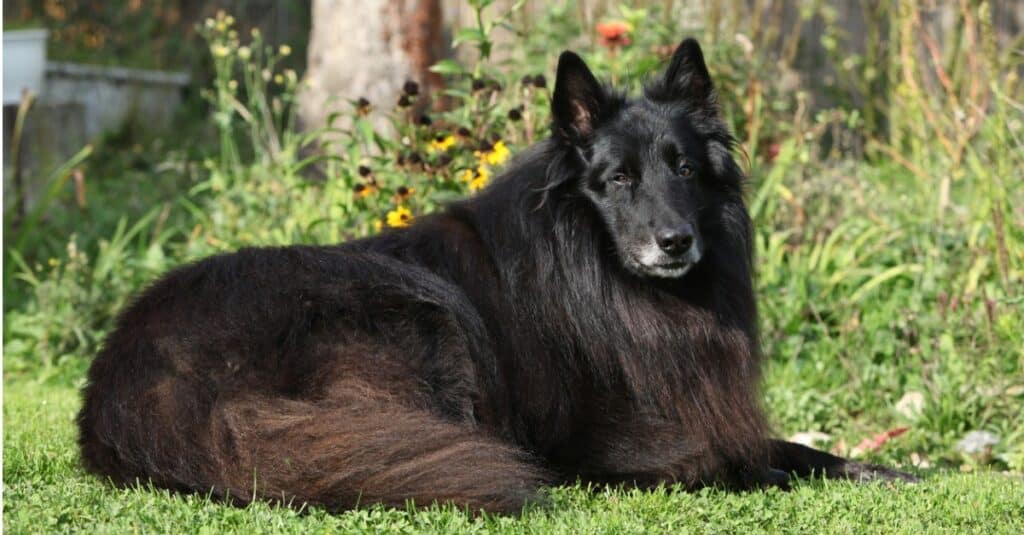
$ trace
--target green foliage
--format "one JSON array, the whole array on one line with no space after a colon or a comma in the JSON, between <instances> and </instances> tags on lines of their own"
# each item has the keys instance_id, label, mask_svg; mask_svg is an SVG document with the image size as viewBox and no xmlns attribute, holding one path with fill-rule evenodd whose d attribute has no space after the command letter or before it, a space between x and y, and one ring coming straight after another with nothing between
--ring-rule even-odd
<instances>
[{"instance_id":1,"label":"green foliage","mask_svg":"<svg viewBox=\"0 0 1024 535\"><path fill-rule=\"evenodd\" d=\"M276 0L106 0L9 0L3 3L3 26L5 30L28 28L44 28L48 29L48 56L50 60L146 69L191 70L197 75L202 69L203 51L194 24L198 20L221 9L237 9L245 27L272 19L276 38L285 40L307 34L309 29L310 2L280 2ZM304 57L305 48L297 51Z\"/></svg>"},{"instance_id":2,"label":"green foliage","mask_svg":"<svg viewBox=\"0 0 1024 535\"><path fill-rule=\"evenodd\" d=\"M332 518L318 511L303 517L259 504L239 513L201 499L105 488L77 471L69 423L74 406L71 390L130 294L175 264L249 245L338 242L372 234L385 225L400 226L486 184L510 157L547 135L550 75L555 53L574 41L596 71L634 89L661 66L681 36L659 1L611 10L582 26L572 3L555 4L529 21L521 12L494 13L490 2L473 2L475 26L456 37L475 52L469 65L449 59L433 67L449 81L441 95L451 106L426 118L414 112L420 88L408 86L400 104L357 101L318 130L298 132L293 128L298 75L282 67L289 48L268 46L258 31L241 37L226 14L211 19L197 30L207 41L215 76L206 97L217 142L215 151L193 163L177 153L157 168L186 178L188 190L129 219L113 209L98 226L51 214L7 230L5 285L5 383L18 389L8 414L5 522L24 528L42 503L75 503L49 519L60 529L112 521L114 507L136 511L106 529L163 529L185 525L237 529L555 530L705 529L714 521L726 532L747 528L808 530L941 529L1012 531L1021 524L1019 479L942 477L911 490L810 483L792 494L752 493L748 495L554 491L556 510L528 515L521 525L510 519L476 519L444 510L419 514L375 509ZM887 8L889 46L847 55L838 19L819 3L807 2L799 24L819 15L828 29L822 41L852 89L834 94L835 108L810 111L809 87L789 87L798 35L716 6L694 23L716 81L722 110L735 130L752 180L748 198L756 223L758 285L767 368L765 403L781 435L807 431L827 433L826 446L846 455L864 438L900 426L910 431L866 455L874 460L967 471L1024 471L1024 181L1024 102L1016 75L1020 59L992 45L987 3L965 5L956 15L965 28L936 64L922 61L929 51L914 1ZM990 451L967 455L955 443L971 430L989 430L1001 439ZM517 36L513 50L498 50L498 32L510 30ZM32 406L35 391L54 397L54 405ZM116 202L122 193L111 189L102 200ZM912 411L899 402L906 398L920 400ZM601 33L588 27L600 19Z\"/></svg>"}]
</instances>

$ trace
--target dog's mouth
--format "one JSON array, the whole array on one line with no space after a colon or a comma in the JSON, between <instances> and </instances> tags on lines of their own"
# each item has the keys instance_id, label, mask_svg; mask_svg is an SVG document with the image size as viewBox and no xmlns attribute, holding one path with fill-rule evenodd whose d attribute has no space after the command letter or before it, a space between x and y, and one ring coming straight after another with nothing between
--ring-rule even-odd
<instances>
[{"instance_id":1,"label":"dog's mouth","mask_svg":"<svg viewBox=\"0 0 1024 535\"><path fill-rule=\"evenodd\" d=\"M680 278L688 273L694 264L680 261L668 264L664 264L649 266L645 266L645 270L648 275L663 278Z\"/></svg>"},{"instance_id":2,"label":"dog's mouth","mask_svg":"<svg viewBox=\"0 0 1024 535\"><path fill-rule=\"evenodd\" d=\"M680 260L657 265L653 267L660 269L680 269L689 267L690 263L685 261Z\"/></svg>"},{"instance_id":3,"label":"dog's mouth","mask_svg":"<svg viewBox=\"0 0 1024 535\"><path fill-rule=\"evenodd\" d=\"M653 264L649 264L642 262L637 258L631 257L627 263L627 267L639 275L662 278L680 278L687 274L696 263L685 260L677 260Z\"/></svg>"},{"instance_id":4,"label":"dog's mouth","mask_svg":"<svg viewBox=\"0 0 1024 535\"><path fill-rule=\"evenodd\" d=\"M654 244L634 249L628 249L623 252L624 263L627 269L640 276L652 277L669 279L680 278L686 275L703 257L704 250L698 242L686 252L679 256L669 255L662 251Z\"/></svg>"}]
</instances>

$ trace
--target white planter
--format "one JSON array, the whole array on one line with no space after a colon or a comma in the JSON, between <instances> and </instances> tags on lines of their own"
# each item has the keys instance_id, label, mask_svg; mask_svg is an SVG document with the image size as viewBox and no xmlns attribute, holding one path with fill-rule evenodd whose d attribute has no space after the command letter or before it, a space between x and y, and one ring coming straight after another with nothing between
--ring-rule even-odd
<instances>
[{"instance_id":1,"label":"white planter","mask_svg":"<svg viewBox=\"0 0 1024 535\"><path fill-rule=\"evenodd\" d=\"M45 78L46 60L47 30L41 29L31 29L28 30L3 31L3 105L17 105L21 100L23 91L27 90L37 95L41 94Z\"/></svg>"}]
</instances>

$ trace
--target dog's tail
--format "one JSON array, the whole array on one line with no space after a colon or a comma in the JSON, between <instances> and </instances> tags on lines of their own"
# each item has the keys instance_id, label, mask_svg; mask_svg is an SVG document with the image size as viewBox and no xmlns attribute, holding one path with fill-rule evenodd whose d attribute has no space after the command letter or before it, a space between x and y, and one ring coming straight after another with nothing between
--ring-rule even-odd
<instances>
[{"instance_id":1,"label":"dog's tail","mask_svg":"<svg viewBox=\"0 0 1024 535\"><path fill-rule=\"evenodd\" d=\"M86 467L121 484L151 481L156 486L215 495L241 505L256 499L280 501L297 507L307 503L336 511L377 503L400 507L411 501L418 505L450 503L476 511L515 513L536 496L540 486L549 481L546 473L527 453L467 425L449 421L425 410L412 409L367 386L353 389L347 398L316 402L248 395L210 401L206 418L182 413L175 400L194 399L197 392L165 391L149 400L135 400L127 413L123 403L103 402L101 393L87 391L86 404L79 417L81 450ZM176 387L193 390L179 382Z\"/></svg>"}]
</instances>

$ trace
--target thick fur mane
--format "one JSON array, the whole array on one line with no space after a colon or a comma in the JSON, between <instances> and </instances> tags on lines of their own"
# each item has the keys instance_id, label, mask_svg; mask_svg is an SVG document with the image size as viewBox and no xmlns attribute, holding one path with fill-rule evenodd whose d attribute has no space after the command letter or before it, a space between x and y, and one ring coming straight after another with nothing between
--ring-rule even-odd
<instances>
[{"instance_id":1,"label":"thick fur mane","mask_svg":"<svg viewBox=\"0 0 1024 535\"><path fill-rule=\"evenodd\" d=\"M754 459L763 446L751 437L765 437L767 430L757 403L760 364L752 283L750 223L738 195L705 222L713 244L704 262L682 280L656 281L639 278L625 270L616 256L607 229L586 200L570 186L580 178L567 149L552 139L520 155L498 181L478 197L453 205L448 213L473 228L494 262L499 288L479 292L501 300L496 306L507 313L494 327L510 341L500 361L517 375L516 384L538 385L557 380L563 384L546 386L545 391L563 393L553 400L551 420L570 422L583 410L642 410L661 417L684 420L695 430L730 429L730 436L702 437L709 441L735 450L736 458ZM608 397L597 392L617 391L622 407L586 407L589 402ZM524 439L537 441L542 430L518 429ZM511 404L545 397L529 392ZM741 174L724 178L739 184ZM473 281L459 281L465 287Z\"/></svg>"}]
</instances>

